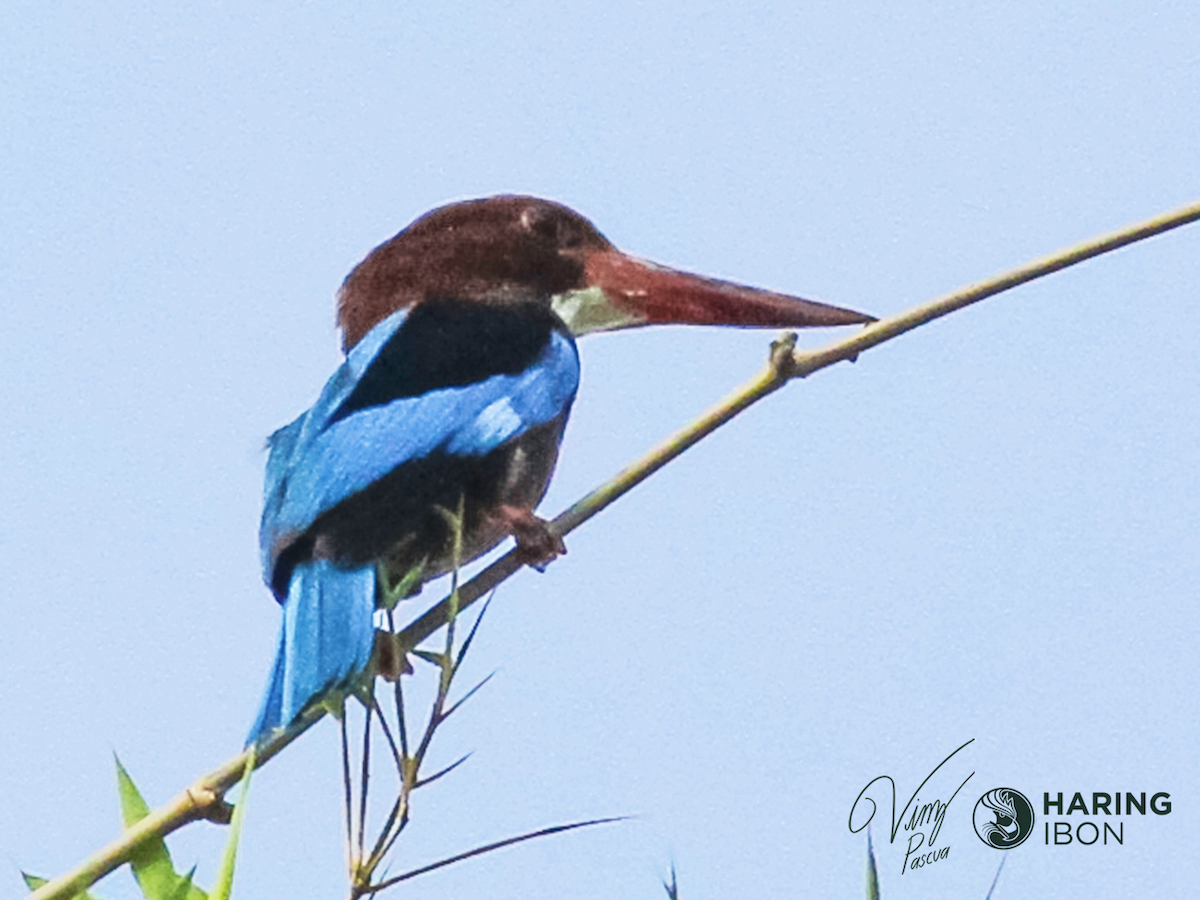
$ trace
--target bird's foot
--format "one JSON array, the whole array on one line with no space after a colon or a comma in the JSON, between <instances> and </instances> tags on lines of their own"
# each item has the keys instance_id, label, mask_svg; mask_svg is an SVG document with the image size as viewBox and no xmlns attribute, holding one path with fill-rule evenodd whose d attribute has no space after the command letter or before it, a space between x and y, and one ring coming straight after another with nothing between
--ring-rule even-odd
<instances>
[{"instance_id":1,"label":"bird's foot","mask_svg":"<svg viewBox=\"0 0 1200 900\"><path fill-rule=\"evenodd\" d=\"M389 631L376 630L373 655L375 674L390 682L397 682L402 674L413 674L413 668L406 653L401 650L395 634Z\"/></svg>"},{"instance_id":2,"label":"bird's foot","mask_svg":"<svg viewBox=\"0 0 1200 900\"><path fill-rule=\"evenodd\" d=\"M529 565L540 571L544 571L546 566L560 555L565 555L567 551L562 538L551 530L549 523L535 515L531 510L518 507L503 505L496 512L505 528L516 540L518 557L522 563Z\"/></svg>"}]
</instances>

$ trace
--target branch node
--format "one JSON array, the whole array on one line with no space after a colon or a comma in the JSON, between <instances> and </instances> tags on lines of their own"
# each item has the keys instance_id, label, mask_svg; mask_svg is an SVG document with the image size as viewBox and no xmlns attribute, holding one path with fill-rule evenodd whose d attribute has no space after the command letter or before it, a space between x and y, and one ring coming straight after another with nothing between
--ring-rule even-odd
<instances>
[{"instance_id":1,"label":"branch node","mask_svg":"<svg viewBox=\"0 0 1200 900\"><path fill-rule=\"evenodd\" d=\"M196 818L203 819L219 824L228 825L232 818L234 807L223 799L222 795L211 788L205 787L201 788L194 787L187 789L187 794L195 810Z\"/></svg>"},{"instance_id":2,"label":"branch node","mask_svg":"<svg viewBox=\"0 0 1200 900\"><path fill-rule=\"evenodd\" d=\"M794 353L798 337L796 332L785 332L770 345L769 364L775 377L781 381L786 381L795 376L796 368Z\"/></svg>"}]
</instances>

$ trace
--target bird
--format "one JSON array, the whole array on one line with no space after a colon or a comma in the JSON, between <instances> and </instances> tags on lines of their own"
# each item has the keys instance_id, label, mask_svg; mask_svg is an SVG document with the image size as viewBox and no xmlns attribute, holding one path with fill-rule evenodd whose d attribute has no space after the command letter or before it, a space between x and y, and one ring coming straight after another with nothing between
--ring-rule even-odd
<instances>
[{"instance_id":1,"label":"bird","mask_svg":"<svg viewBox=\"0 0 1200 900\"><path fill-rule=\"evenodd\" d=\"M410 591L514 537L522 561L541 567L566 549L534 511L547 489L581 375L576 337L661 323L788 328L868 324L875 318L849 309L675 270L620 252L587 218L560 203L530 196L501 195L451 203L430 211L369 253L348 275L337 294L337 317L345 357L310 409L269 437L259 541L263 578L284 611L274 665L246 746L263 742L310 706L360 683L372 664L376 605L390 584L407 579Z\"/></svg>"}]
</instances>

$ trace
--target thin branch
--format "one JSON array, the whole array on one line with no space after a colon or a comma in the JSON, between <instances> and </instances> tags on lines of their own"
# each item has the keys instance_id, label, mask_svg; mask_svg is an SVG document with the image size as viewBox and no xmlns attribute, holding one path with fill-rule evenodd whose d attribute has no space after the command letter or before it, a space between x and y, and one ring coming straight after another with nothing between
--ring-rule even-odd
<instances>
[{"instance_id":1,"label":"thin branch","mask_svg":"<svg viewBox=\"0 0 1200 900\"><path fill-rule=\"evenodd\" d=\"M819 350L778 353L787 346L777 343L772 347L771 361L763 372L683 429L647 452L644 456L583 498L548 524L551 532L560 537L568 534L745 409L782 387L790 378L800 378L844 360L854 360L862 352L959 309L1092 258L1179 227L1200 220L1200 201L1139 223L1063 249L988 279L965 287L891 317L884 318ZM457 590L457 609L459 613L522 568L515 550L498 559ZM421 643L445 623L449 610L448 598L431 608L397 634L400 646L412 648Z\"/></svg>"},{"instance_id":2,"label":"thin branch","mask_svg":"<svg viewBox=\"0 0 1200 900\"><path fill-rule=\"evenodd\" d=\"M409 745L404 710L403 690L402 685L403 679L398 672L394 682L394 700L400 744L403 757L407 760L409 753ZM386 614L388 630L388 634L393 652L400 653L405 665L400 666L401 673L407 664L407 657L399 648L396 637L394 614L392 609L388 609ZM380 719L385 719L381 712ZM400 775L403 779L403 771Z\"/></svg>"},{"instance_id":3,"label":"thin branch","mask_svg":"<svg viewBox=\"0 0 1200 900\"><path fill-rule=\"evenodd\" d=\"M577 502L550 523L550 530L559 537L570 533L700 440L762 398L779 389L792 378L804 377L839 361L855 359L861 352L966 306L1092 258L1199 220L1200 206L1200 201L1059 251L878 322L819 350L796 352L787 340L773 345L771 362L762 373L688 426ZM80 892L125 862L143 841L163 837L193 821L211 817L221 805L223 794L242 776L247 754L243 752L143 819L72 870L48 882L29 896L29 900L64 900ZM515 552L507 553L458 588L453 599L456 615L522 568ZM448 622L452 599L446 598L396 634L401 647L412 649ZM256 766L261 766L322 717L325 710L317 705L260 749ZM406 750L407 738L401 721L401 744Z\"/></svg>"},{"instance_id":4,"label":"thin branch","mask_svg":"<svg viewBox=\"0 0 1200 900\"><path fill-rule=\"evenodd\" d=\"M447 708L441 717L441 722L447 719L479 690L494 677L495 672L488 675L469 690L464 696Z\"/></svg>"},{"instance_id":5,"label":"thin branch","mask_svg":"<svg viewBox=\"0 0 1200 900\"><path fill-rule=\"evenodd\" d=\"M370 764L370 742L371 728L375 704L373 694L370 703L366 708L362 742L362 760L360 780L360 798L357 827L357 855L352 862L352 868L357 866L363 858L367 813Z\"/></svg>"},{"instance_id":6,"label":"thin branch","mask_svg":"<svg viewBox=\"0 0 1200 900\"><path fill-rule=\"evenodd\" d=\"M473 753L467 753L454 762L433 774L427 777L421 778L414 783L412 789L415 790L430 784L457 768L468 759Z\"/></svg>"},{"instance_id":7,"label":"thin branch","mask_svg":"<svg viewBox=\"0 0 1200 900\"><path fill-rule=\"evenodd\" d=\"M373 704L378 714L378 721L391 750L399 777L403 780L404 771L399 748L398 748L386 719L376 699L372 698Z\"/></svg>"},{"instance_id":8,"label":"thin branch","mask_svg":"<svg viewBox=\"0 0 1200 900\"><path fill-rule=\"evenodd\" d=\"M346 838L346 852L348 868L352 873L356 865L355 854L355 846L353 830L353 791L351 779L350 760L348 738L348 717L343 706L343 712L339 720L341 745L344 793L344 811Z\"/></svg>"},{"instance_id":9,"label":"thin branch","mask_svg":"<svg viewBox=\"0 0 1200 900\"><path fill-rule=\"evenodd\" d=\"M456 674L462 663L480 627L490 605L491 598L484 603L469 632L467 637L459 648L454 664L454 673Z\"/></svg>"},{"instance_id":10,"label":"thin branch","mask_svg":"<svg viewBox=\"0 0 1200 900\"><path fill-rule=\"evenodd\" d=\"M586 821L557 826L553 826L499 841L470 850L386 880L372 886L362 893L375 893L399 883L440 868L499 849L536 838L586 827L627 820L627 816L620 816Z\"/></svg>"},{"instance_id":11,"label":"thin branch","mask_svg":"<svg viewBox=\"0 0 1200 900\"><path fill-rule=\"evenodd\" d=\"M395 800L383 827L380 831L371 853L362 867L372 871L384 858L399 835L407 824L407 805L408 793L402 790Z\"/></svg>"}]
</instances>

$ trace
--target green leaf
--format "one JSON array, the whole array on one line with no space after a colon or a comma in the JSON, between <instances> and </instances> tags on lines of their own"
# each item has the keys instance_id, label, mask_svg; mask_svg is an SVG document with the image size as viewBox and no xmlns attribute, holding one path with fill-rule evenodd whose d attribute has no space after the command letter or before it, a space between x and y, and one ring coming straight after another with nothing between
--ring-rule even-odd
<instances>
[{"instance_id":1,"label":"green leaf","mask_svg":"<svg viewBox=\"0 0 1200 900\"><path fill-rule=\"evenodd\" d=\"M118 787L122 813L122 821L125 828L132 827L135 823L148 815L151 811L115 752L114 759L117 771Z\"/></svg>"},{"instance_id":2,"label":"green leaf","mask_svg":"<svg viewBox=\"0 0 1200 900\"><path fill-rule=\"evenodd\" d=\"M880 900L879 886L877 872L875 857L873 851L873 846L868 832L868 847L867 868L866 891L866 900Z\"/></svg>"},{"instance_id":3,"label":"green leaf","mask_svg":"<svg viewBox=\"0 0 1200 900\"><path fill-rule=\"evenodd\" d=\"M174 894L172 896L171 900L207 900L207 894L202 890L192 883L195 871L194 866L187 874L178 880Z\"/></svg>"},{"instance_id":4,"label":"green leaf","mask_svg":"<svg viewBox=\"0 0 1200 900\"><path fill-rule=\"evenodd\" d=\"M207 900L207 895L197 887L191 884L191 874L184 879L175 870L164 840L158 837L143 842L131 854L130 865L139 887L146 900ZM118 757L114 753L123 824L127 829L149 815L150 809Z\"/></svg>"},{"instance_id":5,"label":"green leaf","mask_svg":"<svg viewBox=\"0 0 1200 900\"><path fill-rule=\"evenodd\" d=\"M31 892L48 883L48 879L22 872L22 878ZM74 896L73 900L99 900L95 896L85 891Z\"/></svg>"},{"instance_id":6,"label":"green leaf","mask_svg":"<svg viewBox=\"0 0 1200 900\"><path fill-rule=\"evenodd\" d=\"M377 599L377 607L391 612L400 601L412 595L415 589L421 584L427 561L423 559L400 576L398 581L393 582L393 573L385 563L380 563L378 568L379 576L378 581L379 595Z\"/></svg>"},{"instance_id":7,"label":"green leaf","mask_svg":"<svg viewBox=\"0 0 1200 900\"><path fill-rule=\"evenodd\" d=\"M251 748L240 785L238 800L234 810L230 827L230 831L217 881L212 894L212 900L229 900L231 892L238 844L246 807L251 778L256 764L256 751Z\"/></svg>"}]
</instances>

